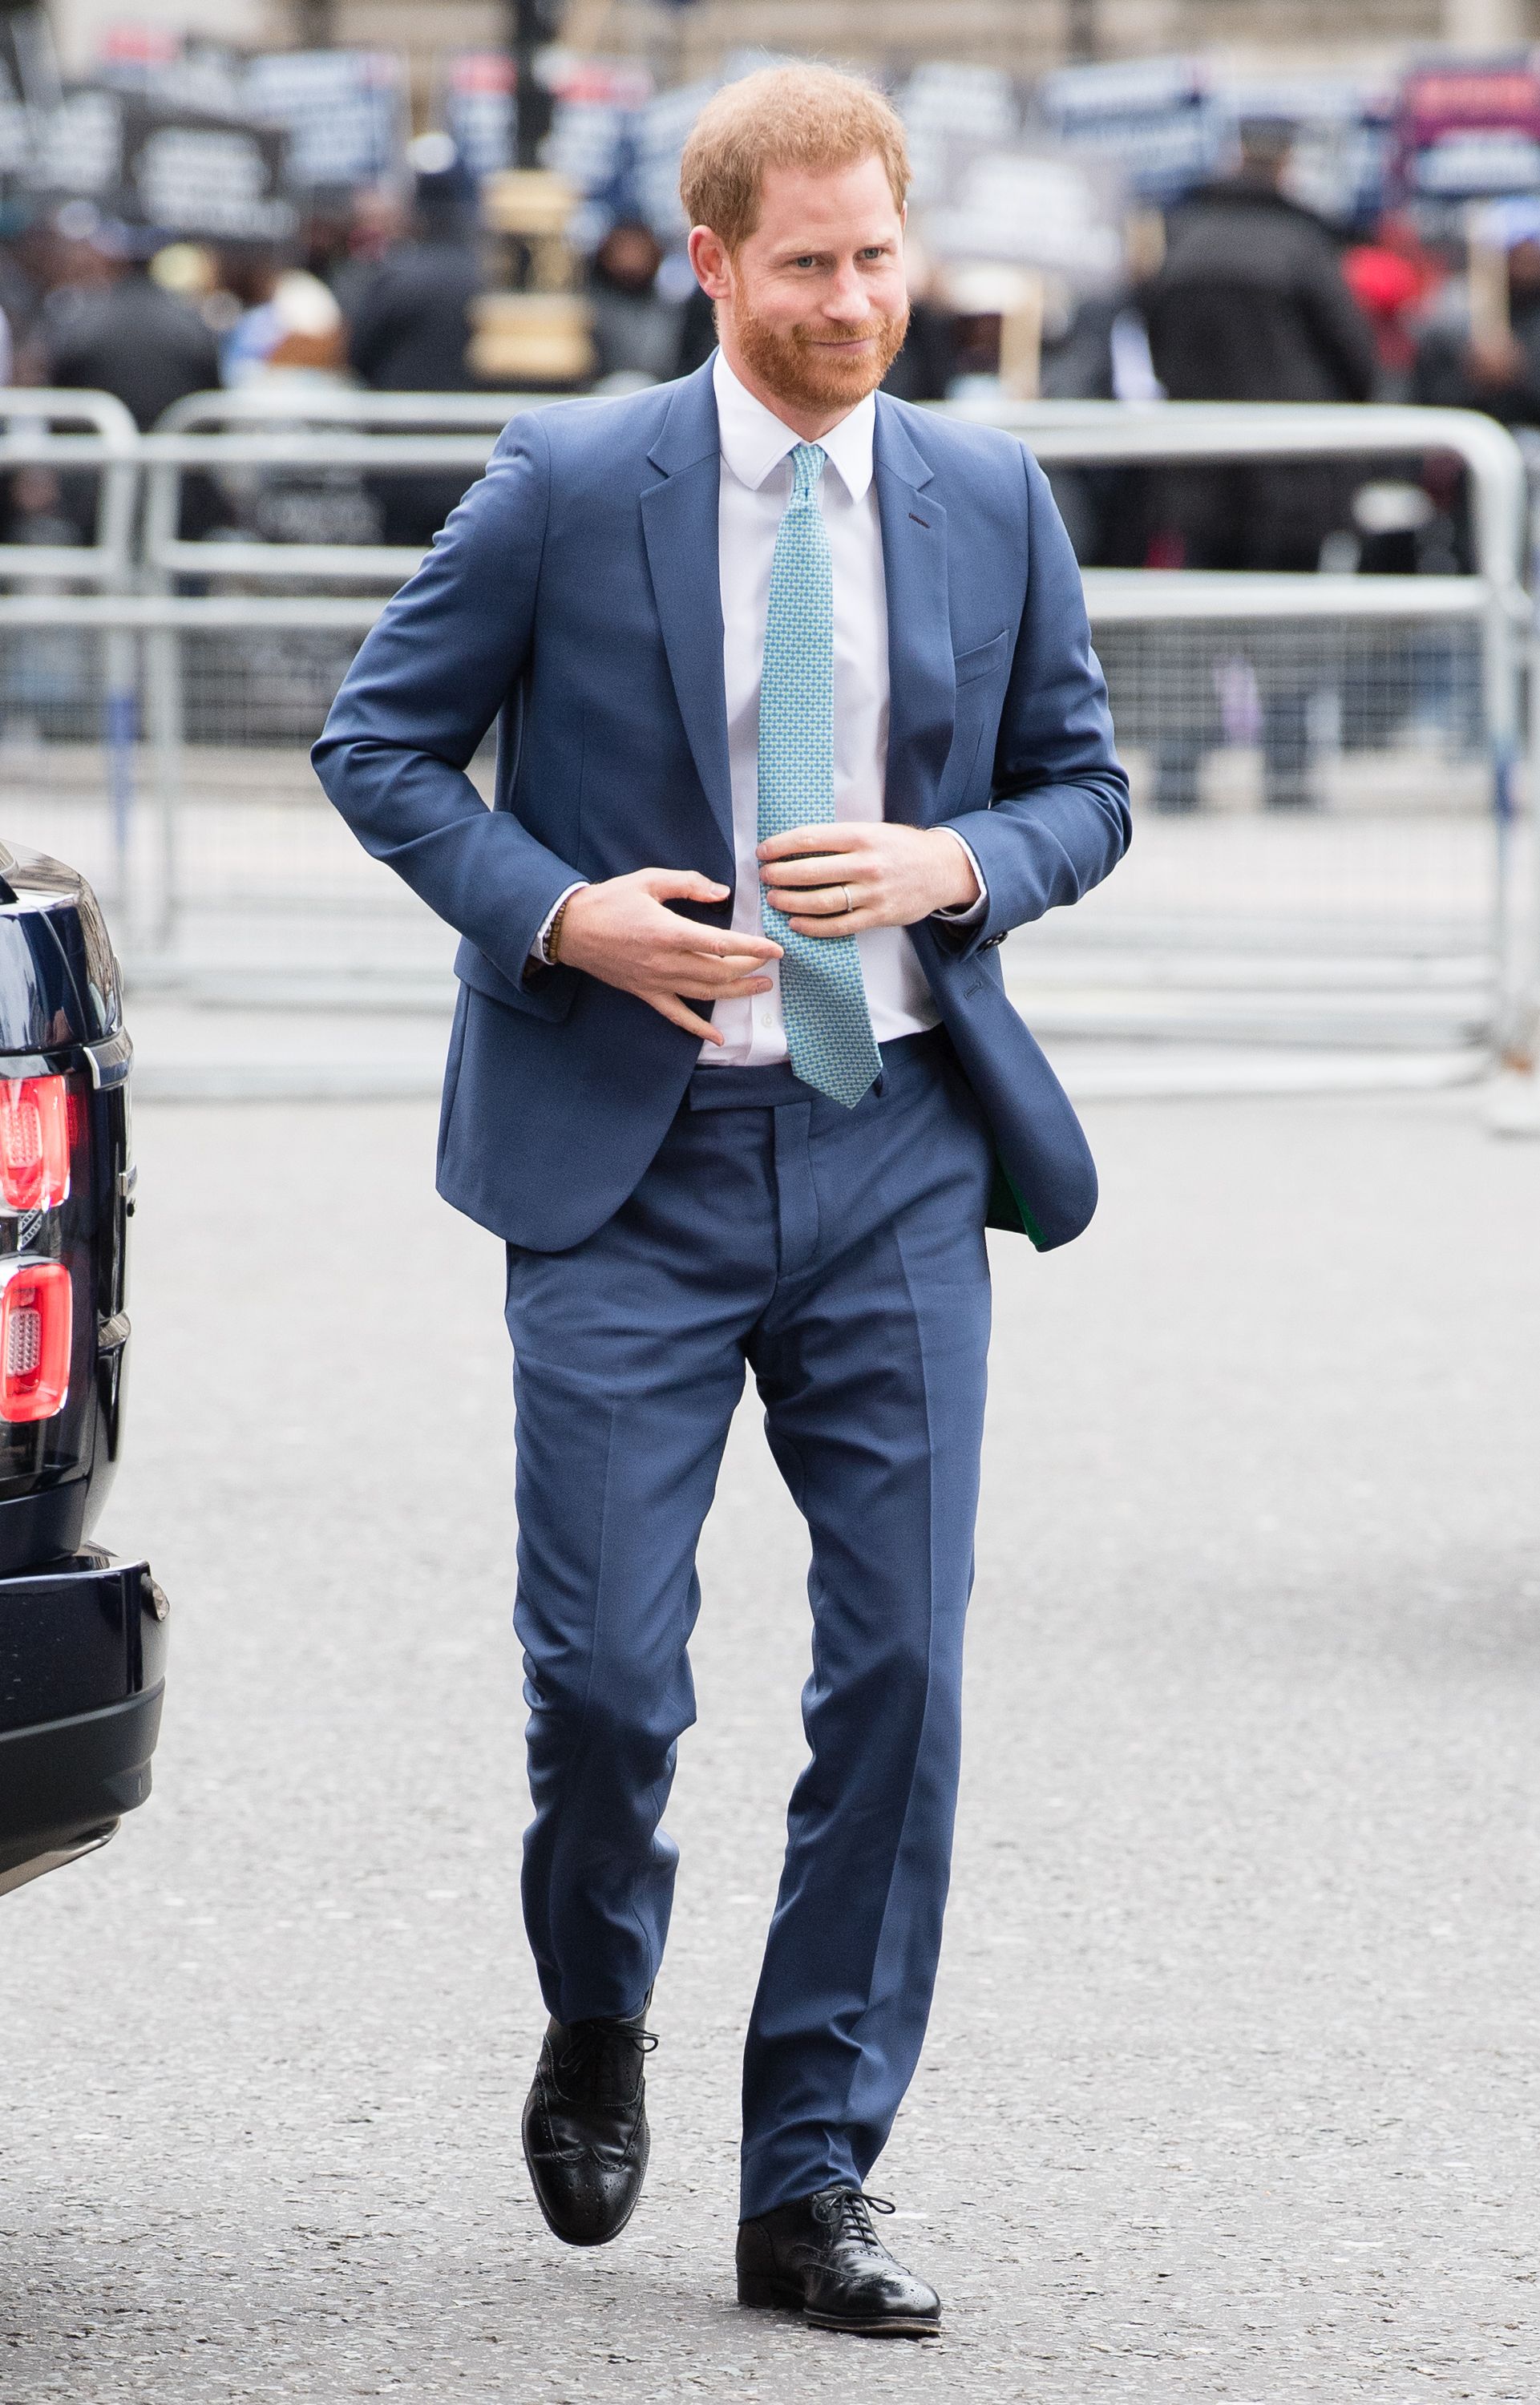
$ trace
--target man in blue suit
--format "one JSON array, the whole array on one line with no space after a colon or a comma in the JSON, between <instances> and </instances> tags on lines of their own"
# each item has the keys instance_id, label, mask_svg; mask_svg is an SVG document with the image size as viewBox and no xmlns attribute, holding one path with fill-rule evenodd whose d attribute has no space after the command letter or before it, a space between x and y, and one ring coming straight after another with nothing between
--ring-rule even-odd
<instances>
[{"instance_id":1,"label":"man in blue suit","mask_svg":"<svg viewBox=\"0 0 1540 2405\"><path fill-rule=\"evenodd\" d=\"M902 128L875 92L827 69L756 74L707 105L681 172L696 273L718 311L719 354L680 384L516 418L427 560L364 643L315 752L322 782L360 839L462 935L438 1169L445 1198L505 1239L517 1425L518 1591L534 1819L526 1837L524 1914L551 2019L523 2118L526 2159L547 2223L574 2244L613 2238L636 2204L647 2160L643 2018L665 1945L676 1851L658 1825L693 1701L686 1649L699 1604L694 1553L747 1364L755 1371L771 1449L812 1532L812 1671L802 1700L811 1756L791 1797L786 1861L745 2045L738 2296L848 2331L927 2335L940 2301L879 2244L863 2188L917 2062L932 1992L949 1867L989 1316L986 1220L1052 1247L1078 1234L1095 1204L1094 1169L1069 1104L1004 994L996 949L1007 932L1094 886L1128 843L1127 804L1074 560L1040 471L1012 438L910 409L877 391L904 335ZM492 721L500 729L495 804L487 810L465 772Z\"/></svg>"}]
</instances>

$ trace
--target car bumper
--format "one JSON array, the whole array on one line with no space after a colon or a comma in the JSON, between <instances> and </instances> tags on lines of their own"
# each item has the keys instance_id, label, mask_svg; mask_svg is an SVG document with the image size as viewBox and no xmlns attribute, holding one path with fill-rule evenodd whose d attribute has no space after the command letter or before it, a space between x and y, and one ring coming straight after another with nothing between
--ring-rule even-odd
<instances>
[{"instance_id":1,"label":"car bumper","mask_svg":"<svg viewBox=\"0 0 1540 2405\"><path fill-rule=\"evenodd\" d=\"M166 1600L143 1562L125 1563L92 1549L27 1577L0 1580L0 1892L101 1842L150 1792L150 1762L159 1733L164 1687Z\"/></svg>"}]
</instances>

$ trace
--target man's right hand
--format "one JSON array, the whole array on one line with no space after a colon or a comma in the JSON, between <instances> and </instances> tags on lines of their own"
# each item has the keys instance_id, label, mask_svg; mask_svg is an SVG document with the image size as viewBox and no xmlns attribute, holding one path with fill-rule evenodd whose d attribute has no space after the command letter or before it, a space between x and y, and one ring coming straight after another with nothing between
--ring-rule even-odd
<instances>
[{"instance_id":1,"label":"man's right hand","mask_svg":"<svg viewBox=\"0 0 1540 2405\"><path fill-rule=\"evenodd\" d=\"M768 939L704 926L666 907L671 899L719 904L729 889L697 873L649 868L586 886L572 893L561 919L558 961L639 997L668 1020L703 1040L720 1044L726 1039L712 1023L688 1008L687 1002L745 997L770 991L772 981L762 974L767 964L781 956L782 947Z\"/></svg>"}]
</instances>

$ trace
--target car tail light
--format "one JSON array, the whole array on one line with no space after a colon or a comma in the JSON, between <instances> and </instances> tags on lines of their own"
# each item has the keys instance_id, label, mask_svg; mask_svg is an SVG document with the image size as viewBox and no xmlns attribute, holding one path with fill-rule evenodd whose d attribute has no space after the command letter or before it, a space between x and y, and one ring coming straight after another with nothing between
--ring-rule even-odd
<instances>
[{"instance_id":1,"label":"car tail light","mask_svg":"<svg viewBox=\"0 0 1540 2405\"><path fill-rule=\"evenodd\" d=\"M73 1313L73 1293L70 1271L63 1262L20 1258L0 1263L0 1423L30 1423L52 1418L62 1410L68 1393Z\"/></svg>"},{"instance_id":2,"label":"car tail light","mask_svg":"<svg viewBox=\"0 0 1540 2405\"><path fill-rule=\"evenodd\" d=\"M0 1206L10 1216L57 1207L68 1197L70 1179L70 1118L68 1087L64 1076L0 1079Z\"/></svg>"}]
</instances>

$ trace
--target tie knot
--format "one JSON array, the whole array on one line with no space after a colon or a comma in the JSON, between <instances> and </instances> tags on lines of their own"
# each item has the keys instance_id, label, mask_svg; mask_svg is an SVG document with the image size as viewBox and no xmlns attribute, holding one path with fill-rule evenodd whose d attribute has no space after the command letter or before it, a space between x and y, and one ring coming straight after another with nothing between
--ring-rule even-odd
<instances>
[{"instance_id":1,"label":"tie knot","mask_svg":"<svg viewBox=\"0 0 1540 2405\"><path fill-rule=\"evenodd\" d=\"M827 454L820 445L800 442L791 453L794 469L793 504L809 500L812 498L827 462Z\"/></svg>"}]
</instances>

